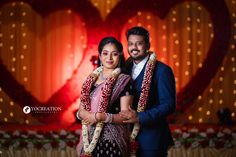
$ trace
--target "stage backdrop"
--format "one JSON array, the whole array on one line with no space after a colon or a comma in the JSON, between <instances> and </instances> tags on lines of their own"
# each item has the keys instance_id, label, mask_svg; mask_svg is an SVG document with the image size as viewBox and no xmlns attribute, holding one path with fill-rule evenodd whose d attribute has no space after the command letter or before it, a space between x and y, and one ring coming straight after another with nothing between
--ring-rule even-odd
<instances>
[{"instance_id":1,"label":"stage backdrop","mask_svg":"<svg viewBox=\"0 0 236 157\"><path fill-rule=\"evenodd\" d=\"M235 121L236 101L236 52L235 48L236 38L236 0L197 0L193 1L177 0L136 0L134 4L132 0L57 0L46 1L40 0L27 0L23 1L1 0L0 5L0 123L38 124L49 122L70 124L75 121L74 112L78 107L81 85L87 75L94 69L93 58L97 56L97 46L100 39L105 36L114 36L123 42L126 58L128 57L125 33L127 29L133 26L142 26L150 30L151 48L157 55L158 59L171 66L174 71L178 96L177 110L174 116L169 119L176 123L218 123L217 111L222 108L229 108L231 116ZM27 106L37 108L48 107L48 113L42 113L38 110L25 115L22 109Z\"/></svg>"}]
</instances>

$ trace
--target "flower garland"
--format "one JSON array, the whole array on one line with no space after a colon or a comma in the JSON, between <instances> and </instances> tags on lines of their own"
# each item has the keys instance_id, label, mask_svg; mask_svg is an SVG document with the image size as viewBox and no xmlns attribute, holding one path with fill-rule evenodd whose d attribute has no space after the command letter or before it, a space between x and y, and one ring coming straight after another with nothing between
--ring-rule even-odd
<instances>
[{"instance_id":1,"label":"flower garland","mask_svg":"<svg viewBox=\"0 0 236 157\"><path fill-rule=\"evenodd\" d=\"M137 111L138 112L143 112L145 109L149 93L150 85L151 85L151 81L153 74L154 69L156 61L156 54L152 52L150 55L145 71L144 76L144 78L142 82L141 93L138 104ZM138 148L138 144L136 140L135 142L135 139L140 129L140 125L139 123L135 123L130 137L131 156L131 157L135 157L136 156L136 152Z\"/></svg>"},{"instance_id":2,"label":"flower garland","mask_svg":"<svg viewBox=\"0 0 236 157\"><path fill-rule=\"evenodd\" d=\"M82 119L82 132L83 146L85 154L82 155L82 157L87 157L92 156L92 153L97 143L104 125L104 124L105 123L101 122L96 123L96 126L93 137L91 142L89 144L88 133L88 127ZM112 92L112 88L115 83L117 78L119 75L121 71L120 68L116 68L112 73L106 80L101 92L102 92L100 100L98 106L98 112L106 112L107 107L109 102L109 98ZM84 83L82 87L81 96L81 104L84 109L88 111L92 110L91 109L90 96L91 89L93 85L97 79L99 75L102 71L102 67L99 67L90 74Z\"/></svg>"}]
</instances>

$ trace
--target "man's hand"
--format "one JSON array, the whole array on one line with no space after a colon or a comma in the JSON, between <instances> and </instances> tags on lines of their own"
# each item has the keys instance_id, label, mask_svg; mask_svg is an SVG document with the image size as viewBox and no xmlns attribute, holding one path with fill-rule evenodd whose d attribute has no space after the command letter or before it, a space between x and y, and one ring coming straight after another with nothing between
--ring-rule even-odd
<instances>
[{"instance_id":1,"label":"man's hand","mask_svg":"<svg viewBox=\"0 0 236 157\"><path fill-rule=\"evenodd\" d=\"M124 110L119 113L119 114L122 118L127 119L122 122L126 123L135 123L139 122L138 116L136 111L131 109L130 107L128 110Z\"/></svg>"}]
</instances>

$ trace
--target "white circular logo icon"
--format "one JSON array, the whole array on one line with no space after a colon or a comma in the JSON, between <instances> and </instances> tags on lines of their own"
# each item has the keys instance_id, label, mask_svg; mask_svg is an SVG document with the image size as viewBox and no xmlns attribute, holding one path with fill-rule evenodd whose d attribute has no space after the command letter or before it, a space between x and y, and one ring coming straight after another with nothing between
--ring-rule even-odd
<instances>
[{"instance_id":1,"label":"white circular logo icon","mask_svg":"<svg viewBox=\"0 0 236 157\"><path fill-rule=\"evenodd\" d=\"M29 106L25 106L23 109L23 111L25 114L29 114L31 110Z\"/></svg>"}]
</instances>

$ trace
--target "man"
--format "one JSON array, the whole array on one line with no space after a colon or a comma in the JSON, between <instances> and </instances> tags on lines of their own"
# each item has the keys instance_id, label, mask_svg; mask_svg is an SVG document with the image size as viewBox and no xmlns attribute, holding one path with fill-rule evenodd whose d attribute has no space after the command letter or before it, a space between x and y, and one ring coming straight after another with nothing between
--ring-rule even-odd
<instances>
[{"instance_id":1,"label":"man","mask_svg":"<svg viewBox=\"0 0 236 157\"><path fill-rule=\"evenodd\" d=\"M148 78L145 73L145 69L150 65L147 64L150 59L151 52L148 51L150 47L149 32L145 28L141 27L133 27L126 32L126 35L128 43L128 50L130 57L127 62L127 67L134 81L134 99L133 108L126 112L121 110L120 116L127 119L124 123L139 123L140 127L136 140L137 140L139 145L137 153L137 156L142 157L166 157L168 149L173 143L170 130L167 122L166 117L175 111L176 103L176 96L175 81L173 73L170 67L159 61L154 60L154 66L153 73L151 77L151 82L148 84L147 81L142 82L145 76ZM143 83L144 84L149 85L149 91L144 111L136 111L140 100L145 92L142 94L141 88Z\"/></svg>"}]
</instances>

